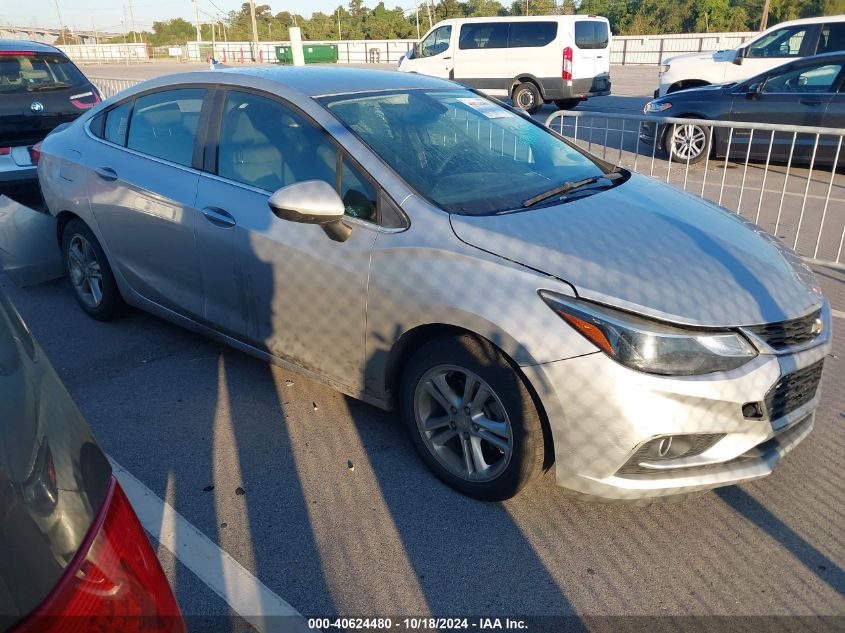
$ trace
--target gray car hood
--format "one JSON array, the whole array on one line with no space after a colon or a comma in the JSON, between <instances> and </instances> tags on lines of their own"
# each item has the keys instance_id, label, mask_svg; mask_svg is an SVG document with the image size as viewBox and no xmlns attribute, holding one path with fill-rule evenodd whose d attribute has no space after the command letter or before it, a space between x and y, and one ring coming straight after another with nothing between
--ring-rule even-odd
<instances>
[{"instance_id":1,"label":"gray car hood","mask_svg":"<svg viewBox=\"0 0 845 633\"><path fill-rule=\"evenodd\" d=\"M451 215L452 226L459 240L571 283L581 297L682 324L706 326L734 326L776 322L799 317L822 305L823 299L811 270L794 254L762 230L738 216L670 186L633 174L628 181L616 187L559 205L494 216Z\"/></svg>"}]
</instances>

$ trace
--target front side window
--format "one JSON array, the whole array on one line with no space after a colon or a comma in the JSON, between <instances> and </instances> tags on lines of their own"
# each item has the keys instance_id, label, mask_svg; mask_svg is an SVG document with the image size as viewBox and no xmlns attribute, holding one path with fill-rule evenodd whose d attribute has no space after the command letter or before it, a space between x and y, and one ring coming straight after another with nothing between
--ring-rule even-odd
<instances>
[{"instance_id":1,"label":"front side window","mask_svg":"<svg viewBox=\"0 0 845 633\"><path fill-rule=\"evenodd\" d=\"M187 166L191 166L199 118L206 90L190 88L167 90L146 95L137 98L129 125L127 147L145 154Z\"/></svg>"},{"instance_id":2,"label":"front side window","mask_svg":"<svg viewBox=\"0 0 845 633\"><path fill-rule=\"evenodd\" d=\"M508 34L508 23L504 22L493 22L489 23L466 23L461 28L459 42L459 49L464 50L498 48L503 48L507 47Z\"/></svg>"},{"instance_id":3,"label":"front side window","mask_svg":"<svg viewBox=\"0 0 845 633\"><path fill-rule=\"evenodd\" d=\"M464 89L417 90L322 97L320 101L419 193L447 211L469 215L482 215L519 209L527 199L565 182L601 175L603 171L590 159L543 127L533 123L490 100Z\"/></svg>"},{"instance_id":4,"label":"front side window","mask_svg":"<svg viewBox=\"0 0 845 633\"><path fill-rule=\"evenodd\" d=\"M575 22L574 29L576 46L581 49L604 49L608 47L609 43L609 31L607 22L597 20L581 20Z\"/></svg>"},{"instance_id":5,"label":"front side window","mask_svg":"<svg viewBox=\"0 0 845 633\"><path fill-rule=\"evenodd\" d=\"M817 54L845 51L845 22L837 22L835 23L825 24L822 29L817 49Z\"/></svg>"},{"instance_id":6,"label":"front side window","mask_svg":"<svg viewBox=\"0 0 845 633\"><path fill-rule=\"evenodd\" d=\"M807 32L807 27L797 26L778 29L760 38L748 46L746 56L751 58L770 57L795 57L799 56L802 43Z\"/></svg>"},{"instance_id":7,"label":"front side window","mask_svg":"<svg viewBox=\"0 0 845 633\"><path fill-rule=\"evenodd\" d=\"M557 22L528 22L518 21L510 24L510 30L508 46L511 48L530 47L540 47L545 46L556 39L558 26Z\"/></svg>"},{"instance_id":8,"label":"front side window","mask_svg":"<svg viewBox=\"0 0 845 633\"><path fill-rule=\"evenodd\" d=\"M311 180L322 180L338 189L348 216L375 222L377 214L377 193L374 186L344 157L338 180L338 151L322 130L295 111L274 100L255 94L232 91L226 97L220 131L217 162L217 172L219 176L271 192L296 183Z\"/></svg>"},{"instance_id":9,"label":"front side window","mask_svg":"<svg viewBox=\"0 0 845 633\"><path fill-rule=\"evenodd\" d=\"M42 92L60 89L83 86L88 82L78 69L65 56L55 53L5 52L0 58L0 94L12 94Z\"/></svg>"},{"instance_id":10,"label":"front side window","mask_svg":"<svg viewBox=\"0 0 845 633\"><path fill-rule=\"evenodd\" d=\"M829 64L801 68L770 76L763 85L762 92L767 93L822 93L833 92L833 86L842 69L842 64Z\"/></svg>"},{"instance_id":11,"label":"front side window","mask_svg":"<svg viewBox=\"0 0 845 633\"><path fill-rule=\"evenodd\" d=\"M423 41L421 45L421 49L422 57L429 57L441 54L448 49L451 35L451 25L444 25L436 29L427 36Z\"/></svg>"}]
</instances>

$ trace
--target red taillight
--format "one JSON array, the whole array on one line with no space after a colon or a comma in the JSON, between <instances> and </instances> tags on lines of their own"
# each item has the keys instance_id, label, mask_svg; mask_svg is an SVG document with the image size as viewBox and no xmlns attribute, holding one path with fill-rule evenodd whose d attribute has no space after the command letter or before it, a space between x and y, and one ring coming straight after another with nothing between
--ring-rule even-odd
<instances>
[{"instance_id":1,"label":"red taillight","mask_svg":"<svg viewBox=\"0 0 845 633\"><path fill-rule=\"evenodd\" d=\"M0 51L0 56L17 56L21 55L28 56L32 56L36 54L34 51Z\"/></svg>"},{"instance_id":2,"label":"red taillight","mask_svg":"<svg viewBox=\"0 0 845 633\"><path fill-rule=\"evenodd\" d=\"M100 97L96 91L88 91L83 93L73 95L69 98L72 104L79 109L88 109L100 102Z\"/></svg>"},{"instance_id":3,"label":"red taillight","mask_svg":"<svg viewBox=\"0 0 845 633\"><path fill-rule=\"evenodd\" d=\"M48 598L12 632L17 633L79 633L93 631L100 633L131 631L135 633L185 633L185 626L171 589L147 537L124 493L116 480L112 479L103 508L77 554Z\"/></svg>"},{"instance_id":4,"label":"red taillight","mask_svg":"<svg viewBox=\"0 0 845 633\"><path fill-rule=\"evenodd\" d=\"M42 143L38 142L29 149L30 157L33 165L37 165L39 162L41 154L41 147Z\"/></svg>"},{"instance_id":5,"label":"red taillight","mask_svg":"<svg viewBox=\"0 0 845 633\"><path fill-rule=\"evenodd\" d=\"M11 151L11 147L0 147L0 155L9 155Z\"/></svg>"},{"instance_id":6,"label":"red taillight","mask_svg":"<svg viewBox=\"0 0 845 633\"><path fill-rule=\"evenodd\" d=\"M570 47L566 47L563 51L562 80L572 80L573 60L573 49Z\"/></svg>"}]
</instances>

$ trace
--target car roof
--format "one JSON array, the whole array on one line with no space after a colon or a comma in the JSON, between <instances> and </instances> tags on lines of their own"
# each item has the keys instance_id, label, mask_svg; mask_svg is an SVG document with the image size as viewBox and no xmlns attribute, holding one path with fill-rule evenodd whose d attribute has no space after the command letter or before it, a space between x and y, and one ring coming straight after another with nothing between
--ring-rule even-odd
<instances>
[{"instance_id":1,"label":"car roof","mask_svg":"<svg viewBox=\"0 0 845 633\"><path fill-rule=\"evenodd\" d=\"M845 22L845 14L838 15L814 17L797 19L781 22L769 27L766 32L789 26L807 24L812 24L838 22Z\"/></svg>"},{"instance_id":2,"label":"car roof","mask_svg":"<svg viewBox=\"0 0 845 633\"><path fill-rule=\"evenodd\" d=\"M598 20L608 22L607 18L600 15L574 14L572 15L548 15L526 16L501 16L479 17L455 18L445 19L438 22L431 28L433 29L442 24L486 23L493 22L536 22L540 21L547 22L551 21L560 22L579 20Z\"/></svg>"},{"instance_id":3,"label":"car roof","mask_svg":"<svg viewBox=\"0 0 845 633\"><path fill-rule=\"evenodd\" d=\"M56 47L43 43L27 40L0 39L0 51L17 51L36 52L65 54Z\"/></svg>"},{"instance_id":4,"label":"car roof","mask_svg":"<svg viewBox=\"0 0 845 633\"><path fill-rule=\"evenodd\" d=\"M162 82L154 80L157 84L175 85L191 82L237 84L237 77L251 78L271 82L298 92L312 98L325 95L392 90L415 89L447 89L457 87L454 82L418 74L393 71L321 66L291 67L293 66L234 67L180 74L162 78Z\"/></svg>"}]
</instances>

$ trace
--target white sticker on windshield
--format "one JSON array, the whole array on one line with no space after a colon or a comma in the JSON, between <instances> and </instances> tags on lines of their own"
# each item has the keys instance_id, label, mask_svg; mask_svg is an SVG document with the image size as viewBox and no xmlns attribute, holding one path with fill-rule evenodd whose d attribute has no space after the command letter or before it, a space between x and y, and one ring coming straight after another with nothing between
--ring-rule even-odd
<instances>
[{"instance_id":1,"label":"white sticker on windshield","mask_svg":"<svg viewBox=\"0 0 845 633\"><path fill-rule=\"evenodd\" d=\"M486 118L491 119L511 117L516 116L506 109L499 106L492 102L480 97L474 97L470 98L458 98L457 100L473 109Z\"/></svg>"}]
</instances>

